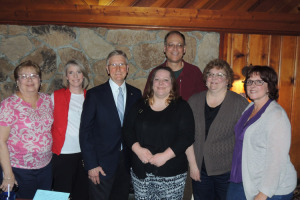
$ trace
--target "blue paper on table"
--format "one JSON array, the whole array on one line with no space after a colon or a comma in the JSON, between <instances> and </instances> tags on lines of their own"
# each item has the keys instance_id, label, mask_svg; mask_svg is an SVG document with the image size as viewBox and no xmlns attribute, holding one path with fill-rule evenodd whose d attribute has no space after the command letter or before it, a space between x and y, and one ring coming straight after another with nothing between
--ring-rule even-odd
<instances>
[{"instance_id":1,"label":"blue paper on table","mask_svg":"<svg viewBox=\"0 0 300 200\"><path fill-rule=\"evenodd\" d=\"M34 200L68 200L70 193L58 192L54 191L42 190L38 189L33 199Z\"/></svg>"}]
</instances>

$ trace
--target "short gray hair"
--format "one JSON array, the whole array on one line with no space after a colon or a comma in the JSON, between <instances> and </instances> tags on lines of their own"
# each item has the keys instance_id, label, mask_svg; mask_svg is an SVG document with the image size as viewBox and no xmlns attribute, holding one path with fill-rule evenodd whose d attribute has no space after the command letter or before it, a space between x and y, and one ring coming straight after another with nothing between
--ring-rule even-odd
<instances>
[{"instance_id":1,"label":"short gray hair","mask_svg":"<svg viewBox=\"0 0 300 200\"><path fill-rule=\"evenodd\" d=\"M126 64L128 64L128 59L126 53L121 50L115 50L111 52L110 52L108 56L107 55L106 64L108 67L109 63L109 59L114 56L119 55L124 57L126 61Z\"/></svg>"}]
</instances>

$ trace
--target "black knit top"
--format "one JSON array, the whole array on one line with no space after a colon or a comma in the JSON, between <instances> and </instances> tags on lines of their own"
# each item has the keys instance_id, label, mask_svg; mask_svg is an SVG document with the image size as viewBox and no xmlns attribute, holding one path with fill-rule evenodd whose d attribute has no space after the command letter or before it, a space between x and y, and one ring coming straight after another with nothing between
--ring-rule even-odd
<instances>
[{"instance_id":1,"label":"black knit top","mask_svg":"<svg viewBox=\"0 0 300 200\"><path fill-rule=\"evenodd\" d=\"M136 104L125 118L124 127L124 140L130 149L134 143L139 142L140 146L148 149L153 154L164 152L169 147L172 149L176 156L166 162L163 166L159 167L149 164L143 164L134 152L132 156L132 167L135 174L141 179L145 178L147 173L151 173L157 176L168 177L177 175L186 172L188 168L188 164L185 152L188 147L194 142L194 132L195 128L193 115L190 107L187 102L181 99L177 100L172 102L162 111L153 111L149 105L143 101Z\"/></svg>"}]
</instances>

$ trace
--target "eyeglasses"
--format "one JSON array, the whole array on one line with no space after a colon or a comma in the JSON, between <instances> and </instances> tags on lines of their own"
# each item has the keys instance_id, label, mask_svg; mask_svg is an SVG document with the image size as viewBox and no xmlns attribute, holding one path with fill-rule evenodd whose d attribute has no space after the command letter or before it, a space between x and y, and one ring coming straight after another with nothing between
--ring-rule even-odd
<instances>
[{"instance_id":1,"label":"eyeglasses","mask_svg":"<svg viewBox=\"0 0 300 200\"><path fill-rule=\"evenodd\" d=\"M37 74L21 74L19 75L18 75L21 80L25 80L30 78L31 79L36 79L40 76Z\"/></svg>"},{"instance_id":2,"label":"eyeglasses","mask_svg":"<svg viewBox=\"0 0 300 200\"><path fill-rule=\"evenodd\" d=\"M124 67L128 65L125 63L118 63L120 64L116 63L112 63L114 64L109 64L107 65L115 68L116 67Z\"/></svg>"},{"instance_id":3,"label":"eyeglasses","mask_svg":"<svg viewBox=\"0 0 300 200\"><path fill-rule=\"evenodd\" d=\"M263 80L253 80L255 81L251 80L247 80L246 83L247 86L251 86L253 83L257 86L261 86L265 83L264 82Z\"/></svg>"},{"instance_id":4,"label":"eyeglasses","mask_svg":"<svg viewBox=\"0 0 300 200\"><path fill-rule=\"evenodd\" d=\"M218 73L207 73L207 77L209 78L213 78L214 77L219 79L223 79L222 78L226 77L226 75L220 72Z\"/></svg>"},{"instance_id":5,"label":"eyeglasses","mask_svg":"<svg viewBox=\"0 0 300 200\"><path fill-rule=\"evenodd\" d=\"M179 43L180 44L176 44L171 43L167 44L167 47L171 49L171 48L175 48L175 47L179 49L181 49L185 46L184 45Z\"/></svg>"}]
</instances>

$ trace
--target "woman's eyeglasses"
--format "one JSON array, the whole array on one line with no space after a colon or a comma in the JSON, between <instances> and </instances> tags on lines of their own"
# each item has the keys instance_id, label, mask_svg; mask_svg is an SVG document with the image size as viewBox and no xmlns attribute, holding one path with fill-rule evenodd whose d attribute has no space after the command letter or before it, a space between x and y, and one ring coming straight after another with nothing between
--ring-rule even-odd
<instances>
[{"instance_id":1,"label":"woman's eyeglasses","mask_svg":"<svg viewBox=\"0 0 300 200\"><path fill-rule=\"evenodd\" d=\"M207 73L207 77L209 78L213 78L214 77L219 79L223 79L222 78L226 77L226 75L220 72L218 73Z\"/></svg>"},{"instance_id":2,"label":"woman's eyeglasses","mask_svg":"<svg viewBox=\"0 0 300 200\"><path fill-rule=\"evenodd\" d=\"M21 74L19 75L18 75L21 80L25 80L30 78L31 79L36 79L40 76L37 74Z\"/></svg>"},{"instance_id":3,"label":"woman's eyeglasses","mask_svg":"<svg viewBox=\"0 0 300 200\"><path fill-rule=\"evenodd\" d=\"M251 86L253 83L257 86L261 86L265 83L264 82L263 80L253 80L255 81L251 80L247 80L246 83L247 86Z\"/></svg>"}]
</instances>

